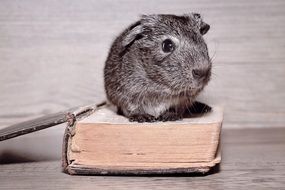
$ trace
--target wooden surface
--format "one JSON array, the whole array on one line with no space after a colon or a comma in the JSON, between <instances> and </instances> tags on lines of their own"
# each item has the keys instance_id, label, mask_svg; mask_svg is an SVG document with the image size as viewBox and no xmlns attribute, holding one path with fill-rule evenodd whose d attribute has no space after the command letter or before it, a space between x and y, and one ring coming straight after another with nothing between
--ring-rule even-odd
<instances>
[{"instance_id":1,"label":"wooden surface","mask_svg":"<svg viewBox=\"0 0 285 190\"><path fill-rule=\"evenodd\" d=\"M213 77L202 98L211 103L223 104L225 108L225 119L224 128L234 128L251 127L259 130L226 130L224 134L223 160L220 173L204 177L187 178L181 177L176 178L162 177L151 178L139 177L131 178L111 177L73 177L60 173L60 161L35 163L0 165L0 189L15 189L19 188L32 189L63 189L94 189L98 187L112 190L114 185L119 189L145 189L149 187L153 189L183 189L197 187L201 189L248 189L284 189L285 170L284 157L284 129L273 129L275 127L285 127L285 62L285 0L238 0L234 1L220 0L164 0L149 1L137 0L114 1L110 0L90 0L80 1L72 0L50 1L24 0L0 0L0 126L4 126L75 106L93 103L104 99L103 82L103 67L111 41L125 27L143 13L172 13L179 14L194 11L202 13L206 21L211 25L211 29L206 36L211 56L214 60ZM65 125L56 128L0 143L0 160L17 161L58 159L60 157L62 137ZM266 126L272 129L259 129Z\"/></svg>"},{"instance_id":2,"label":"wooden surface","mask_svg":"<svg viewBox=\"0 0 285 190\"><path fill-rule=\"evenodd\" d=\"M285 128L273 128L271 129L250 129L234 130L232 129L223 131L222 146L223 153L222 161L219 172L206 176L190 177L186 176L166 177L129 177L79 176L70 176L61 172L60 161L41 162L0 165L0 189L45 189L99 189L103 190L108 189L131 189L135 190L142 189L202 189L204 190L209 189L213 190L218 189L224 190L239 189L249 189L253 190L272 189L276 189L280 190L285 188L285 148Z\"/></svg>"},{"instance_id":3,"label":"wooden surface","mask_svg":"<svg viewBox=\"0 0 285 190\"><path fill-rule=\"evenodd\" d=\"M0 127L2 127L32 118L59 111L75 106L99 102L104 99L103 80L103 67L111 42L120 31L138 18L138 14L159 13L168 13L181 14L194 11L202 13L205 20L211 25L211 29L205 36L213 62L213 76L211 81L200 98L211 104L225 105L225 119L224 128L236 128L249 127L253 128L268 127L284 127L285 119L285 12L285 0L237 0L233 1L221 0L159 0L152 1L134 0L113 1L109 0L63 0L59 1L45 0L40 1L36 0L0 0ZM56 128L0 143L0 160L14 159L19 158L26 160L44 160L59 159L63 134L65 126L61 125ZM14 155L13 159L7 155Z\"/></svg>"},{"instance_id":4,"label":"wooden surface","mask_svg":"<svg viewBox=\"0 0 285 190\"><path fill-rule=\"evenodd\" d=\"M55 112L75 106L93 103L104 99L103 78L103 66L112 41L121 30L137 19L140 14L157 13L166 13L181 14L194 11L202 13L204 20L211 25L211 29L205 36L213 62L213 77L202 98L211 103L225 105L225 120L228 127L237 127L284 126L285 118L285 85L284 81L285 71L285 46L285 0L238 0L234 1L220 0L177 0L174 4L172 0L158 0L154 1L132 0L117 1L107 0L91 0L79 1L73 0L51 1L46 0L42 1L32 0L21 1L15 0L0 0L0 90L0 126L4 126L48 113Z\"/></svg>"}]
</instances>

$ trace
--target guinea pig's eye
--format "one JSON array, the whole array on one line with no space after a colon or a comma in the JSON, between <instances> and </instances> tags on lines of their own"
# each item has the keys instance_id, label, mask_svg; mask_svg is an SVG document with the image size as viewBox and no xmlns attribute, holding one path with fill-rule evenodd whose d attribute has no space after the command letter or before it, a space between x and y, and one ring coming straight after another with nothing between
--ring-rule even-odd
<instances>
[{"instance_id":1,"label":"guinea pig's eye","mask_svg":"<svg viewBox=\"0 0 285 190\"><path fill-rule=\"evenodd\" d=\"M167 39L163 41L162 44L162 48L163 52L168 53L174 51L175 47L175 45L172 40L168 39Z\"/></svg>"}]
</instances>

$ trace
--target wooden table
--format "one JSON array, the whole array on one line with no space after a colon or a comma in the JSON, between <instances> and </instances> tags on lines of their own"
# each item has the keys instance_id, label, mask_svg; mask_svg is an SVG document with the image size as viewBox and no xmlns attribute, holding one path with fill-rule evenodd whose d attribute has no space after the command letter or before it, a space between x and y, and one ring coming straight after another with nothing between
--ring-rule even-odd
<instances>
[{"instance_id":1,"label":"wooden table","mask_svg":"<svg viewBox=\"0 0 285 190\"><path fill-rule=\"evenodd\" d=\"M223 136L223 159L219 173L201 177L133 177L71 176L61 173L60 161L23 163L0 165L0 189L131 189L273 189L285 189L285 128L258 129L262 127L284 127L285 119L285 90L284 86L285 66L284 40L285 28L285 1L279 0L272 1L264 0L239 0L233 1L221 0L217 1L207 0L152 1L130 0L119 1L93 0L78 1L74 0L48 1L27 0L23 1L1 0L0 11L0 127L62 110L75 106L99 102L104 99L103 76L103 67L111 42L120 31L138 18L140 14L164 13L181 14L195 11L203 14L204 18L211 26L211 30L205 36L213 62L213 79L206 88L205 96L208 103L223 104L225 108L225 128ZM43 138L37 135L7 144L7 149L16 147L20 155L20 150L31 150L46 158L57 157L55 152L60 150L61 136L56 128L46 132L59 138ZM228 129L237 127L251 127L257 129ZM36 144L29 141L39 139L43 142ZM34 158L32 153L30 159Z\"/></svg>"},{"instance_id":2,"label":"wooden table","mask_svg":"<svg viewBox=\"0 0 285 190\"><path fill-rule=\"evenodd\" d=\"M151 189L223 189L285 189L285 128L265 128L263 129L232 129L223 131L222 140L223 159L219 170L209 175L203 176L159 176L145 177L129 176L125 177L119 176L70 176L61 172L60 161L40 162L23 163L0 165L0 189L52 189Z\"/></svg>"}]
</instances>

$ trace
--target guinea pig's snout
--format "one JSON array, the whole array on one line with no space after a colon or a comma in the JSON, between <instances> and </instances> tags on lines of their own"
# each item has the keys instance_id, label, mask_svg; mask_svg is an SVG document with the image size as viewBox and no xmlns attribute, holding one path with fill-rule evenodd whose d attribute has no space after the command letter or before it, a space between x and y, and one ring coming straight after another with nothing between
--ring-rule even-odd
<instances>
[{"instance_id":1,"label":"guinea pig's snout","mask_svg":"<svg viewBox=\"0 0 285 190\"><path fill-rule=\"evenodd\" d=\"M202 79L206 77L210 74L210 69L208 68L196 68L198 69L193 69L192 72L193 77L196 79Z\"/></svg>"}]
</instances>

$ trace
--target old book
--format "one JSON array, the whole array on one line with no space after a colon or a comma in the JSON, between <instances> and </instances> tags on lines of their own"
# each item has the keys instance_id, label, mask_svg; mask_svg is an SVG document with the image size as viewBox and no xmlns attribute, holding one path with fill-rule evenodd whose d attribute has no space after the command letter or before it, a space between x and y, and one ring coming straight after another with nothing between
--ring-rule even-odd
<instances>
[{"instance_id":1,"label":"old book","mask_svg":"<svg viewBox=\"0 0 285 190\"><path fill-rule=\"evenodd\" d=\"M169 122L142 123L130 122L124 117L117 114L114 108L110 106L103 106L98 108L90 115L81 119L70 121L65 133L63 148L63 169L66 173L73 174L102 175L112 175L153 174L193 173L194 172L205 173L221 161L221 157L219 149L220 136L223 117L223 110L219 107L213 107L212 111L203 115L190 118L185 118L181 121Z\"/></svg>"}]
</instances>

